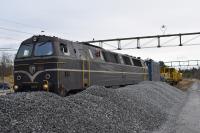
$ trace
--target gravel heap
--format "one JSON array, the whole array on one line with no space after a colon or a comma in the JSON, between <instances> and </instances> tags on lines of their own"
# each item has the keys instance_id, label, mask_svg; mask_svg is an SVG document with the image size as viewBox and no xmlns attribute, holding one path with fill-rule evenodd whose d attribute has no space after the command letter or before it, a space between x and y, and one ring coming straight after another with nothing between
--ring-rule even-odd
<instances>
[{"instance_id":1,"label":"gravel heap","mask_svg":"<svg viewBox=\"0 0 200 133\"><path fill-rule=\"evenodd\" d=\"M43 92L27 92L11 94L4 96L0 96L0 132L67 132L92 133L97 132L101 133L105 132L112 133L134 133L141 132L143 133L157 131L167 131L166 129L170 128L170 124L176 119L177 111L181 106L185 98L185 94L177 89L161 82L154 82L146 81L136 85L126 86L126 87L115 89L110 89L98 86L93 86L84 91L74 95L63 98L55 94Z\"/></svg>"}]
</instances>

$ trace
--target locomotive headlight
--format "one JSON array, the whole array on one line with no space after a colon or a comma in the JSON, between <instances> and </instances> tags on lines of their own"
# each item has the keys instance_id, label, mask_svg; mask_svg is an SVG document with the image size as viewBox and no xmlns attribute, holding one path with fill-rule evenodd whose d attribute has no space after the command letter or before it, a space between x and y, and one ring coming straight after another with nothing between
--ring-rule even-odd
<instances>
[{"instance_id":1,"label":"locomotive headlight","mask_svg":"<svg viewBox=\"0 0 200 133\"><path fill-rule=\"evenodd\" d=\"M47 91L49 91L49 85L47 80L44 80L43 83L43 89Z\"/></svg>"},{"instance_id":2,"label":"locomotive headlight","mask_svg":"<svg viewBox=\"0 0 200 133\"><path fill-rule=\"evenodd\" d=\"M44 84L43 87L44 90L48 90L48 84Z\"/></svg>"},{"instance_id":3,"label":"locomotive headlight","mask_svg":"<svg viewBox=\"0 0 200 133\"><path fill-rule=\"evenodd\" d=\"M16 90L20 87L18 85L14 85L13 89L14 87L14 90Z\"/></svg>"},{"instance_id":4,"label":"locomotive headlight","mask_svg":"<svg viewBox=\"0 0 200 133\"><path fill-rule=\"evenodd\" d=\"M35 36L34 35L32 39L34 43L35 42L36 42L38 38Z\"/></svg>"},{"instance_id":5,"label":"locomotive headlight","mask_svg":"<svg viewBox=\"0 0 200 133\"><path fill-rule=\"evenodd\" d=\"M17 80L21 80L21 76L19 74L17 77Z\"/></svg>"}]
</instances>

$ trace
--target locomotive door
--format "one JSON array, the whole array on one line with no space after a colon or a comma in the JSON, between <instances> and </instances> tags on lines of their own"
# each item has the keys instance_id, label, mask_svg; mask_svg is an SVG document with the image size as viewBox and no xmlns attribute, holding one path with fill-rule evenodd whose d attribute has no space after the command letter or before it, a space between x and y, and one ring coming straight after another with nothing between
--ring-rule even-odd
<instances>
[{"instance_id":1,"label":"locomotive door","mask_svg":"<svg viewBox=\"0 0 200 133\"><path fill-rule=\"evenodd\" d=\"M84 49L79 50L83 52L81 52L82 66L82 87L85 88L89 87L90 85L90 59L87 47L86 49L82 48Z\"/></svg>"},{"instance_id":2,"label":"locomotive door","mask_svg":"<svg viewBox=\"0 0 200 133\"><path fill-rule=\"evenodd\" d=\"M84 60L82 60L82 78L83 88L86 88L90 86L90 60L88 59Z\"/></svg>"}]
</instances>

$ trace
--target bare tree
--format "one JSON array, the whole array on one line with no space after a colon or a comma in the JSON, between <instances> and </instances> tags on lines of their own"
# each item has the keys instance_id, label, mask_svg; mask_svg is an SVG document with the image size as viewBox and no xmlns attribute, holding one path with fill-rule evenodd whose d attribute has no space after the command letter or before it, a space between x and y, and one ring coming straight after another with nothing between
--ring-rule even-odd
<instances>
[{"instance_id":1,"label":"bare tree","mask_svg":"<svg viewBox=\"0 0 200 133\"><path fill-rule=\"evenodd\" d=\"M183 76L186 78L193 78L200 79L200 68L194 68L190 69L182 70Z\"/></svg>"},{"instance_id":2,"label":"bare tree","mask_svg":"<svg viewBox=\"0 0 200 133\"><path fill-rule=\"evenodd\" d=\"M1 55L0 60L0 71L3 83L5 80L5 78L4 80L5 76L7 76L12 75L13 71L13 59L11 54L3 52Z\"/></svg>"}]
</instances>

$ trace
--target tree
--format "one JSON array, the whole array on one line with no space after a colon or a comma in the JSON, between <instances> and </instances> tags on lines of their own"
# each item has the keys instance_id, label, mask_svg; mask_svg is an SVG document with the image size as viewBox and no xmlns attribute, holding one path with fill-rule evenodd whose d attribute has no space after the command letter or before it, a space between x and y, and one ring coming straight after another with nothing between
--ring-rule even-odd
<instances>
[{"instance_id":1,"label":"tree","mask_svg":"<svg viewBox=\"0 0 200 133\"><path fill-rule=\"evenodd\" d=\"M4 81L4 77L7 76L12 75L13 71L13 59L11 54L3 52L0 57L0 73L3 81Z\"/></svg>"},{"instance_id":2,"label":"tree","mask_svg":"<svg viewBox=\"0 0 200 133\"><path fill-rule=\"evenodd\" d=\"M188 78L193 78L200 79L200 68L191 68L193 69L188 69L180 71L183 73L183 77Z\"/></svg>"}]
</instances>

